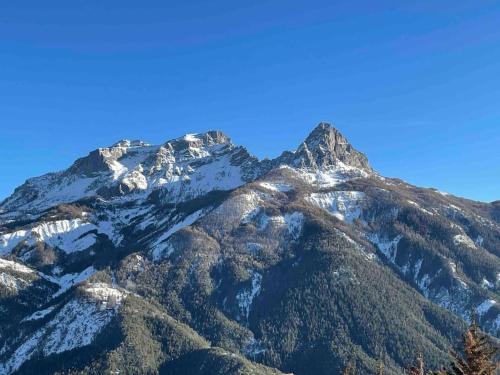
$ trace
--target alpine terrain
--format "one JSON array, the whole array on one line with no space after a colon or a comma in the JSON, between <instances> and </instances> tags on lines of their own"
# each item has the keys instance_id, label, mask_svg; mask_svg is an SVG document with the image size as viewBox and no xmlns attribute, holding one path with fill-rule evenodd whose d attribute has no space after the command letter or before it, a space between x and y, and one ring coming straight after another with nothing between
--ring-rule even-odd
<instances>
[{"instance_id":1,"label":"alpine terrain","mask_svg":"<svg viewBox=\"0 0 500 375\"><path fill-rule=\"evenodd\" d=\"M273 160L259 160L219 131L186 135L159 145L127 140L90 152L65 170L29 179L0 204L0 374L270 374L323 375L339 374L348 362L355 365L360 374L375 374L381 361L387 374L396 375L421 352L430 367L441 365L475 311L480 325L491 337L500 338L500 202L484 203L460 198L433 189L419 188L398 179L384 177L373 170L364 154L358 151L332 126L321 122L295 151L287 151Z\"/></svg>"}]
</instances>

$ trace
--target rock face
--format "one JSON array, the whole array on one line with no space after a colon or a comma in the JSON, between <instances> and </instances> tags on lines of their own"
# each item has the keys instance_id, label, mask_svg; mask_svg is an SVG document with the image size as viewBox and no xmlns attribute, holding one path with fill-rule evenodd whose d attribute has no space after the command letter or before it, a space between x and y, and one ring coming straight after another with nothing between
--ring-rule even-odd
<instances>
[{"instance_id":1,"label":"rock face","mask_svg":"<svg viewBox=\"0 0 500 375\"><path fill-rule=\"evenodd\" d=\"M278 159L280 163L284 163L294 167L318 169L323 169L342 164L348 166L361 169L368 172L373 172L365 155L354 149L344 136L336 129L329 124L325 123L320 123L311 133L295 152L286 152Z\"/></svg>"},{"instance_id":2,"label":"rock face","mask_svg":"<svg viewBox=\"0 0 500 375\"><path fill-rule=\"evenodd\" d=\"M484 330L500 338L500 233L499 204L475 202L379 176L364 157L332 126L321 122L295 151L286 151L277 159L260 161L219 131L186 135L158 145L126 140L91 152L64 171L31 178L0 204L0 374L106 373L275 374L292 372L299 375L339 373L347 362L354 362L361 373L375 374L378 361L383 359L387 374L399 374L402 366L413 361L412 354L421 350L432 367L446 362L446 353L459 336L474 309Z\"/></svg>"},{"instance_id":3,"label":"rock face","mask_svg":"<svg viewBox=\"0 0 500 375\"><path fill-rule=\"evenodd\" d=\"M30 179L16 190L13 195L0 204L0 211L14 215L28 212L33 215L57 204L68 203L84 198L123 199L135 200L139 198L145 198L155 190L167 191L173 201L193 198L216 189L225 190L237 187L255 178L259 172L258 161L243 148L235 146L226 135L217 131L210 131L203 134L191 134L169 141L162 145L153 146L141 141L120 141L112 146L93 151L87 156L77 160L71 167L64 171Z\"/></svg>"}]
</instances>

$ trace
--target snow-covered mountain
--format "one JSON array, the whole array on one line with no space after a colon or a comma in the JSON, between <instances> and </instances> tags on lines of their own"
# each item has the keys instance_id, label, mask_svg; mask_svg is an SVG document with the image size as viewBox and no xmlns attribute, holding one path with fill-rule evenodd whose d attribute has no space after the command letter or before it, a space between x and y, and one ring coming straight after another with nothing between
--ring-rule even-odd
<instances>
[{"instance_id":1,"label":"snow-covered mountain","mask_svg":"<svg viewBox=\"0 0 500 375\"><path fill-rule=\"evenodd\" d=\"M415 351L424 351L433 362L446 352L474 310L485 331L500 338L500 219L498 203L473 202L431 189L418 188L397 179L385 178L372 169L365 155L356 150L335 128L321 122L295 151L287 151L274 160L258 160L219 131L188 135L154 146L142 141L124 141L93 151L65 170L29 179L0 205L0 373L75 373L201 373L201 362L210 373L222 373L228 366L258 373L328 374L353 360L366 374L374 371L378 360L384 360L388 373L397 373Z\"/></svg>"}]
</instances>

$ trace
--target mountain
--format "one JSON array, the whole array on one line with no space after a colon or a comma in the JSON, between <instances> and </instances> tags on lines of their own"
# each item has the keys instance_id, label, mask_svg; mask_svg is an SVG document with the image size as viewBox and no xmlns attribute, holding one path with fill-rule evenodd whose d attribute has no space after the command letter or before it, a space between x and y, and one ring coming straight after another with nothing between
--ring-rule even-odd
<instances>
[{"instance_id":1,"label":"mountain","mask_svg":"<svg viewBox=\"0 0 500 375\"><path fill-rule=\"evenodd\" d=\"M383 177L372 168L365 155L355 149L336 128L321 122L298 148L271 160L259 160L220 131L186 135L156 146L140 141L124 141L93 151L65 170L29 179L0 204L0 374L151 374L337 374L350 361L363 373L374 374L381 360L388 374L397 374L421 352L431 367L441 365L475 310L480 324L493 337L500 338L500 204L470 201L432 189L418 188L398 179Z\"/></svg>"}]
</instances>

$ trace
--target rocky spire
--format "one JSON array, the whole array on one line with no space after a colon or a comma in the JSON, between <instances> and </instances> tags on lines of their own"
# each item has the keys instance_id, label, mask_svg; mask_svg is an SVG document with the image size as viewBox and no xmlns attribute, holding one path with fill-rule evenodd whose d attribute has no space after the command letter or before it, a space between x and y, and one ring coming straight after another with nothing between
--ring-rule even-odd
<instances>
[{"instance_id":1,"label":"rocky spire","mask_svg":"<svg viewBox=\"0 0 500 375\"><path fill-rule=\"evenodd\" d=\"M286 152L279 158L281 163L289 164L296 167L319 168L321 169L337 165L341 162L346 165L364 170L368 172L372 171L367 158L364 154L356 150L339 131L327 123L322 122L313 130L302 144L298 148L295 152Z\"/></svg>"}]
</instances>

